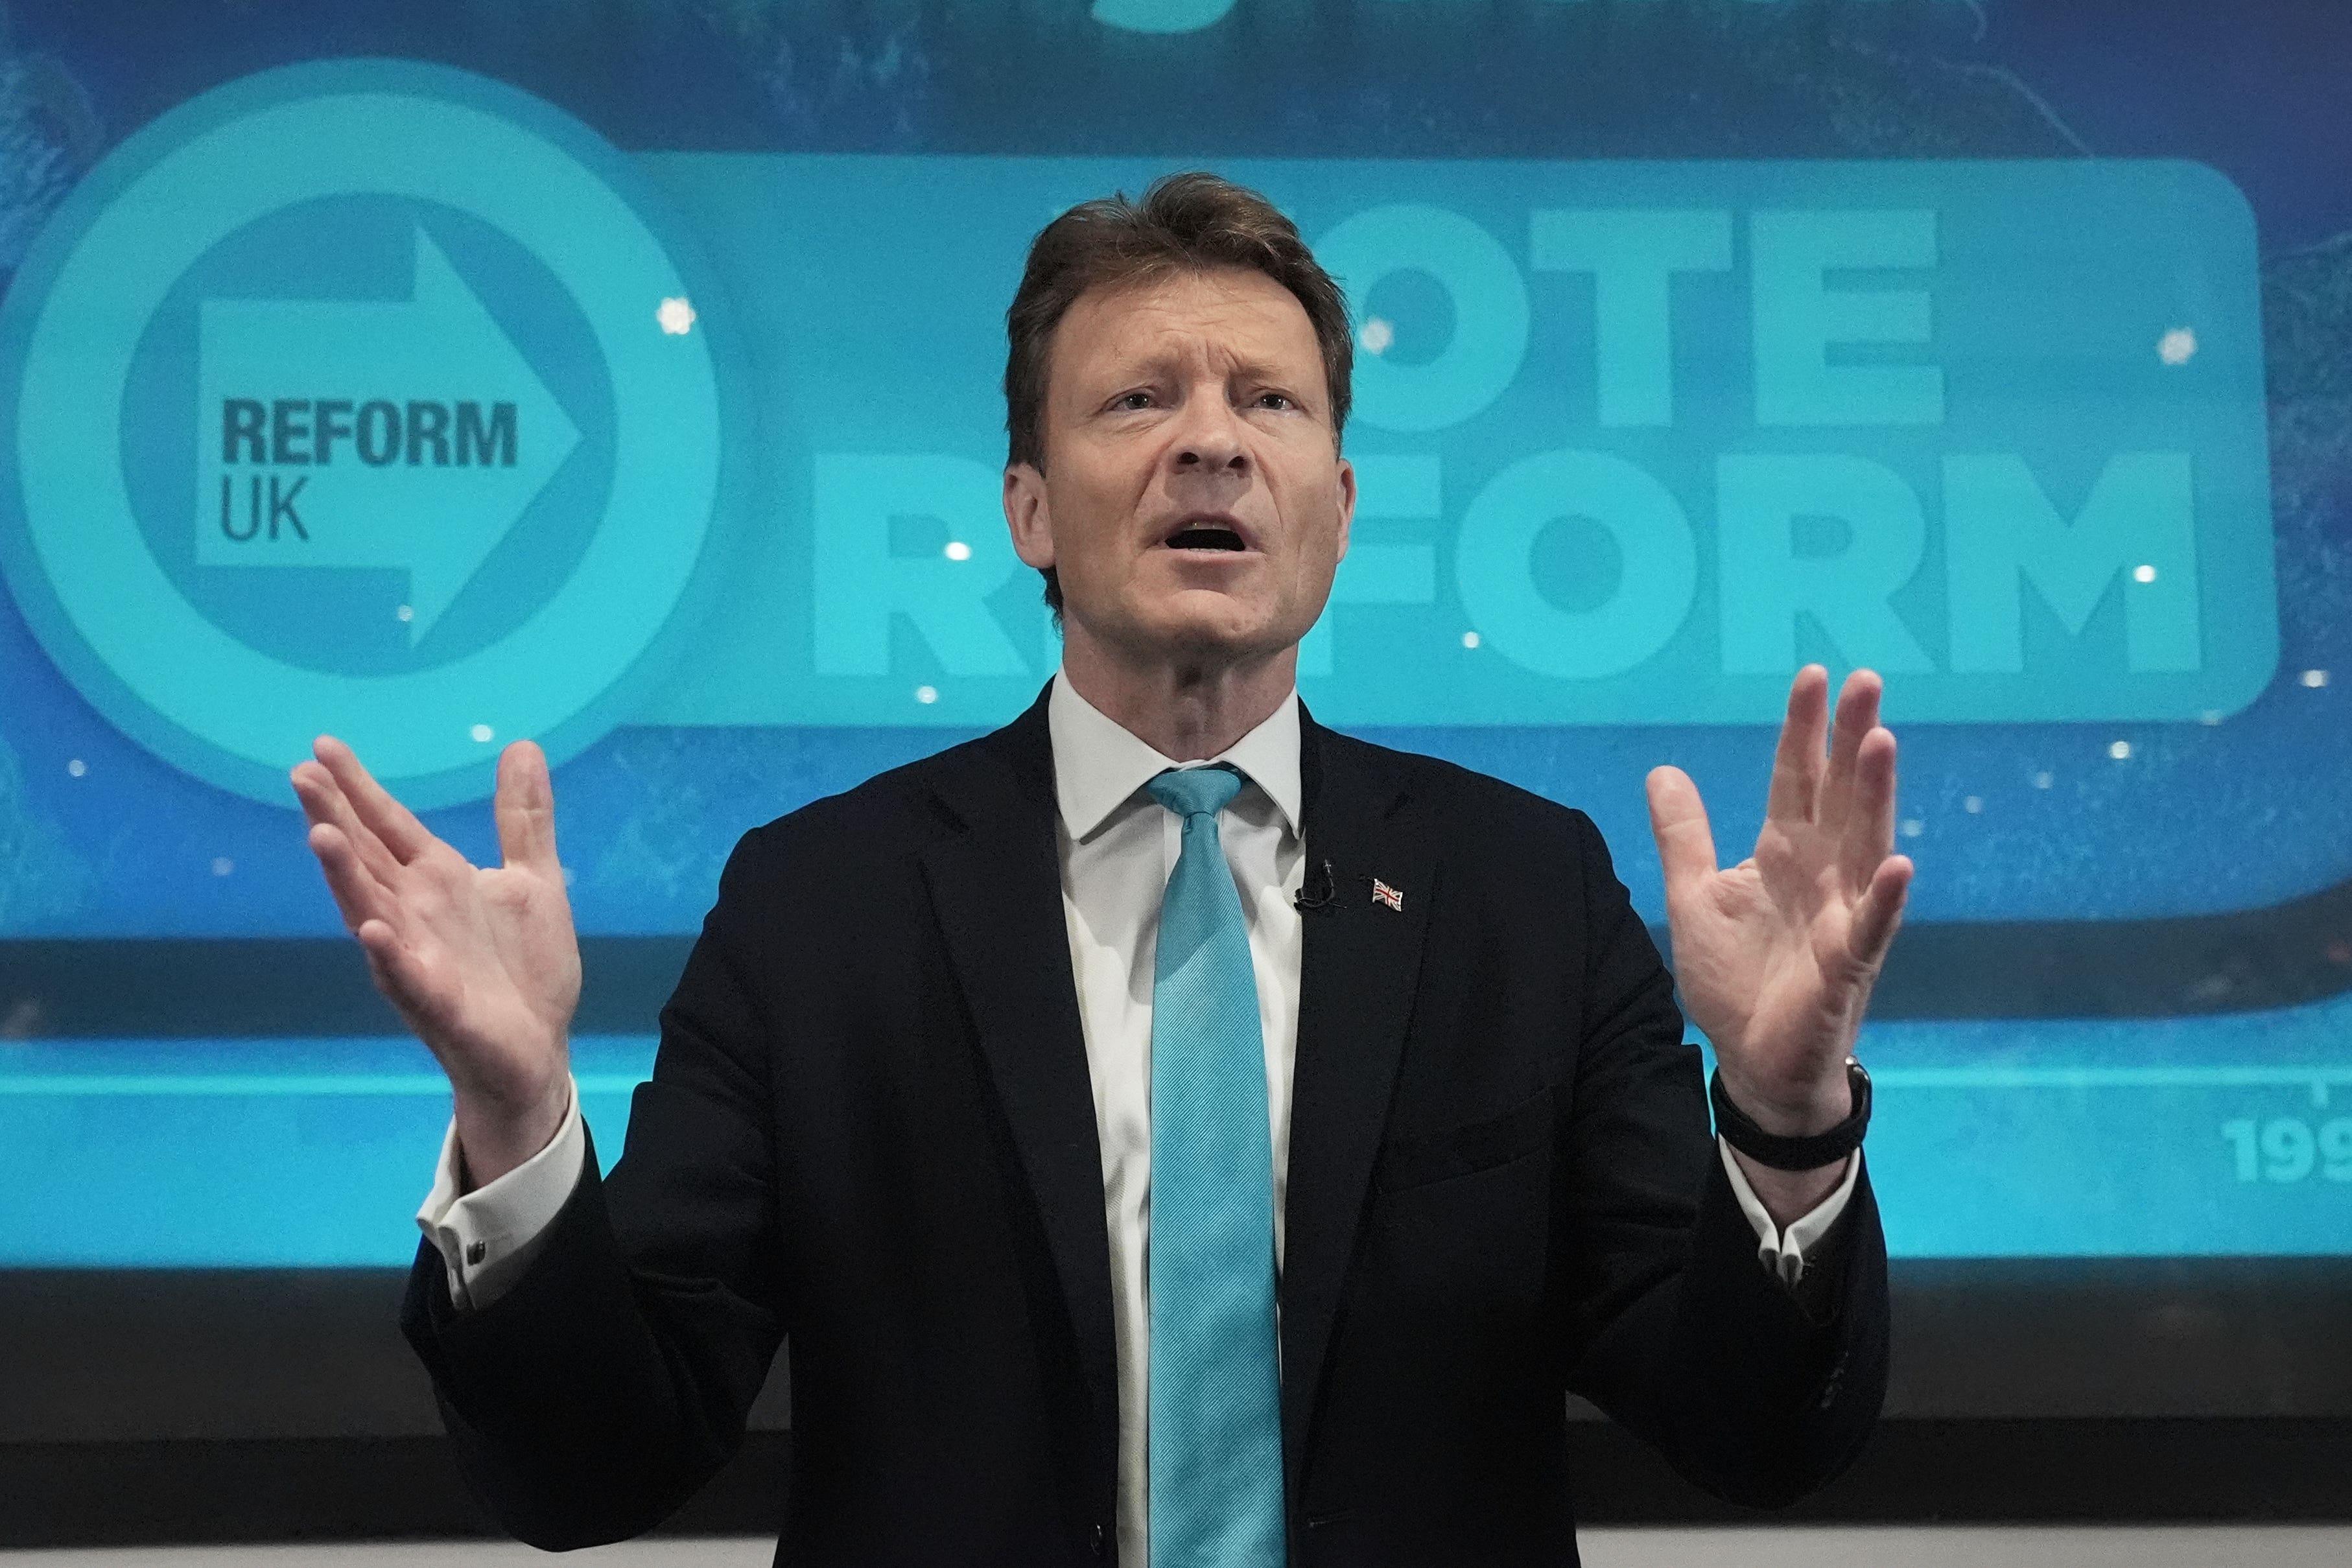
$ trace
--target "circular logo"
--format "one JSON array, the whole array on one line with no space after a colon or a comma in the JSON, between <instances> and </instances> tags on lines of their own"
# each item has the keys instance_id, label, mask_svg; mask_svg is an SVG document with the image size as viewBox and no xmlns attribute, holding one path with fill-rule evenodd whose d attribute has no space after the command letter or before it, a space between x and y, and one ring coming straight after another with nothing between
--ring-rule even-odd
<instances>
[{"instance_id":1,"label":"circular logo","mask_svg":"<svg viewBox=\"0 0 2352 1568\"><path fill-rule=\"evenodd\" d=\"M0 405L0 567L42 646L87 699L138 742L199 778L261 800L289 802L284 775L321 731L341 735L402 798L425 808L488 794L501 745L531 737L561 762L624 721L709 580L728 445L709 310L623 158L579 122L510 88L444 68L370 59L271 70L194 99L131 138L83 183L41 235L0 312L0 362L19 367Z\"/></svg>"}]
</instances>

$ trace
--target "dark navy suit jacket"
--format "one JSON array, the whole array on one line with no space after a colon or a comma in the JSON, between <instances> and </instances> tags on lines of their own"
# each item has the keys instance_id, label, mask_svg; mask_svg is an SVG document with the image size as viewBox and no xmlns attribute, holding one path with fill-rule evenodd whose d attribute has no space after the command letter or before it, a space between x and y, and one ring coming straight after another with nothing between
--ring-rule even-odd
<instances>
[{"instance_id":1,"label":"dark navy suit jacket","mask_svg":"<svg viewBox=\"0 0 2352 1568\"><path fill-rule=\"evenodd\" d=\"M744 837L662 1022L654 1077L636 1091L624 1157L605 1180L592 1157L542 1250L508 1294L471 1314L452 1308L438 1253L421 1248L404 1312L469 1482L515 1535L551 1549L625 1538L665 1518L728 1458L780 1342L789 1336L793 1440L780 1564L1090 1568L1115 1556L1116 1376L1102 1170L1059 883L1051 751L1044 699L1008 727L790 814ZM1885 1246L1865 1176L1801 1295L1766 1272L1711 1141L1696 1048L1685 1043L1670 977L1586 816L1456 766L1346 738L1302 716L1303 836L1310 864L1333 867L1331 903L1305 917L1280 1312L1287 1535L1295 1564L1573 1564L1564 1395L1589 1396L1719 1496L1765 1506L1793 1500L1839 1472L1874 1422L1885 1385L1887 1312ZM1402 910L1370 897L1372 877L1403 892Z\"/></svg>"}]
</instances>

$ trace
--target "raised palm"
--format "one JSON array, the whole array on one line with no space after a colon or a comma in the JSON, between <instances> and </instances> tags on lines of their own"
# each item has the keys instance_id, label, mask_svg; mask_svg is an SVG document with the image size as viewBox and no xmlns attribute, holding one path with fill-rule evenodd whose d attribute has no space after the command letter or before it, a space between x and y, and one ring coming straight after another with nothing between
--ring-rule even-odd
<instances>
[{"instance_id":1,"label":"raised palm","mask_svg":"<svg viewBox=\"0 0 2352 1568\"><path fill-rule=\"evenodd\" d=\"M1895 738L1878 725L1882 682L1866 669L1848 677L1839 699L1833 736L1828 736L1827 671L1811 664L1794 678L1775 761L1764 824L1752 856L1729 869L1718 869L1705 807L1692 780L1677 768L1658 768L1648 777L1648 800L1664 871L1676 975L1688 1013L1714 1044L1727 1091L1758 1120L1794 1128L1840 1119L1848 1102L1842 1068L1899 921L1914 868L1907 857L1891 854L1895 796Z\"/></svg>"},{"instance_id":2,"label":"raised palm","mask_svg":"<svg viewBox=\"0 0 2352 1568\"><path fill-rule=\"evenodd\" d=\"M457 1096L462 1138L469 1116L506 1124L525 1140L551 1134L568 1092L568 1029L581 989L581 960L554 839L551 789L544 755L529 741L509 746L500 758L495 810L504 864L478 868L428 830L367 772L347 745L322 736L310 760L292 770L291 780L310 821L309 839L346 925L364 949L375 983L443 1066Z\"/></svg>"}]
</instances>

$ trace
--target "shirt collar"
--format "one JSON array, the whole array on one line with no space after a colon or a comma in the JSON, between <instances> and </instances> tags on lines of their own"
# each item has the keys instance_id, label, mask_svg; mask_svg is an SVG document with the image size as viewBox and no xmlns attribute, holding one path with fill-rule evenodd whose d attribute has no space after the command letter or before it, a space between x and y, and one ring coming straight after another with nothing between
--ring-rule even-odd
<instances>
[{"instance_id":1,"label":"shirt collar","mask_svg":"<svg viewBox=\"0 0 2352 1568\"><path fill-rule=\"evenodd\" d=\"M1087 839L1118 809L1161 770L1182 765L1166 757L1088 703L1057 669L1047 704L1058 806L1065 827L1074 840ZM1270 716L1212 761L1230 762L1274 802L1292 835L1298 835L1301 789L1298 705L1295 688Z\"/></svg>"}]
</instances>

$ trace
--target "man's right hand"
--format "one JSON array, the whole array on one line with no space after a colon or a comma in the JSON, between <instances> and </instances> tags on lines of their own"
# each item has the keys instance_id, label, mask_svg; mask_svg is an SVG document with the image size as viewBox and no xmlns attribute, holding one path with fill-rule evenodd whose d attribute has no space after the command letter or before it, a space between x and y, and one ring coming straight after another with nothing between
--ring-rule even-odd
<instances>
[{"instance_id":1,"label":"man's right hand","mask_svg":"<svg viewBox=\"0 0 2352 1568\"><path fill-rule=\"evenodd\" d=\"M494 809L504 865L479 869L432 833L371 776L347 745L323 735L290 778L310 822L309 838L342 917L366 954L375 983L439 1062L453 1086L458 1139L470 1185L486 1185L539 1153L559 1131L569 1106L568 1030L582 985L579 951L555 842L551 788L545 755L528 740L510 744L500 757Z\"/></svg>"}]
</instances>

